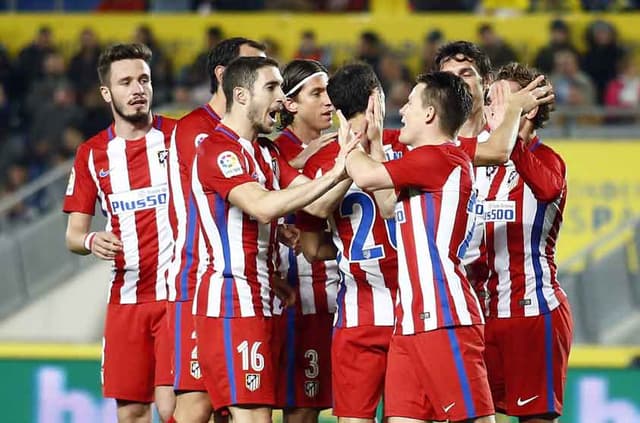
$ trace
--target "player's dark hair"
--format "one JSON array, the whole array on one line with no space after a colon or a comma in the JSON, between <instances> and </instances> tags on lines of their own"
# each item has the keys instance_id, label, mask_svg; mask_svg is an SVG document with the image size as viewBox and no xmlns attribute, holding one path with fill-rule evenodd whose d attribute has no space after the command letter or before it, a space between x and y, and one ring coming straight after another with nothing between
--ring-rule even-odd
<instances>
[{"instance_id":1,"label":"player's dark hair","mask_svg":"<svg viewBox=\"0 0 640 423\"><path fill-rule=\"evenodd\" d=\"M226 66L233 60L239 57L241 46L246 44L254 48L263 51L267 50L265 45L256 41L242 37L234 37L222 41L209 51L207 58L207 69L210 79L210 91L212 94L217 91L219 83L215 74L215 68L218 66Z\"/></svg>"},{"instance_id":2,"label":"player's dark hair","mask_svg":"<svg viewBox=\"0 0 640 423\"><path fill-rule=\"evenodd\" d=\"M253 91L253 86L257 78L259 69L271 66L278 68L278 64L274 59L258 56L256 57L239 57L230 62L226 67L223 74L223 89L226 99L226 112L230 111L233 104L233 92L236 87L242 87Z\"/></svg>"},{"instance_id":3,"label":"player's dark hair","mask_svg":"<svg viewBox=\"0 0 640 423\"><path fill-rule=\"evenodd\" d=\"M143 60L148 64L150 63L152 55L151 50L143 44L139 43L130 43L128 44L116 44L109 47L102 51L99 57L98 62L97 70L100 82L103 85L108 85L109 81L111 66L112 63L117 61L131 59L139 59Z\"/></svg>"},{"instance_id":4,"label":"player's dark hair","mask_svg":"<svg viewBox=\"0 0 640 423\"><path fill-rule=\"evenodd\" d=\"M516 82L521 88L525 87L541 74L538 70L526 66L516 62L512 62L500 68L496 75L496 80L504 80ZM553 104L550 103L538 105L538 110L534 118L531 120L535 129L542 128L549 119L551 111L553 110ZM548 82L546 78L538 84L538 87L548 86Z\"/></svg>"},{"instance_id":5,"label":"player's dark hair","mask_svg":"<svg viewBox=\"0 0 640 423\"><path fill-rule=\"evenodd\" d=\"M422 74L416 78L416 82L426 84L421 100L424 107L433 106L439 119L441 130L453 139L461 126L467 119L472 109L473 101L467 85L459 76L446 72L430 72L432 73Z\"/></svg>"},{"instance_id":6,"label":"player's dark hair","mask_svg":"<svg viewBox=\"0 0 640 423\"><path fill-rule=\"evenodd\" d=\"M364 113L368 105L369 97L376 88L382 89L381 84L372 67L365 63L355 63L341 67L329 80L327 90L330 98L336 110L341 110L346 119L350 119L359 113Z\"/></svg>"},{"instance_id":7,"label":"player's dark hair","mask_svg":"<svg viewBox=\"0 0 640 423\"><path fill-rule=\"evenodd\" d=\"M326 67L319 62L314 60L304 59L297 59L290 62L283 70L282 75L284 80L282 87L284 93L286 94L303 80L313 74L319 72L324 72L328 74ZM294 114L291 113L284 108L280 113L279 129L283 129L290 125L294 119ZM299 94L303 87L302 85L287 97L294 98Z\"/></svg>"},{"instance_id":8,"label":"player's dark hair","mask_svg":"<svg viewBox=\"0 0 640 423\"><path fill-rule=\"evenodd\" d=\"M456 41L445 44L438 49L434 62L434 67L433 71L441 71L444 63L450 60L459 61L468 61L473 63L481 77L485 80L490 79L492 69L489 57L476 45L467 41Z\"/></svg>"}]
</instances>

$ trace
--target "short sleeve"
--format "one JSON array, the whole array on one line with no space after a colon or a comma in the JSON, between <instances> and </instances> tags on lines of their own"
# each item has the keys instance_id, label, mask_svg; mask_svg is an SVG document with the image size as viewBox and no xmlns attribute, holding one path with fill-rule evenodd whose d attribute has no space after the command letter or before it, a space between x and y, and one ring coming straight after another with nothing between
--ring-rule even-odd
<instances>
[{"instance_id":1,"label":"short sleeve","mask_svg":"<svg viewBox=\"0 0 640 423\"><path fill-rule=\"evenodd\" d=\"M85 143L78 147L66 190L63 207L63 211L67 213L78 212L93 215L95 212L95 205L98 193L96 184L91 176L89 169L89 155L91 150Z\"/></svg>"},{"instance_id":2,"label":"short sleeve","mask_svg":"<svg viewBox=\"0 0 640 423\"><path fill-rule=\"evenodd\" d=\"M276 139L276 144L281 154L286 161L289 162L296 158L303 150L302 146L300 144L296 143L283 134Z\"/></svg>"},{"instance_id":3,"label":"short sleeve","mask_svg":"<svg viewBox=\"0 0 640 423\"><path fill-rule=\"evenodd\" d=\"M289 165L288 161L284 155L280 154L276 154L278 162L278 166L280 170L279 175L279 182L281 188L285 188L289 186L296 177L300 176L300 172L296 169Z\"/></svg>"},{"instance_id":4,"label":"short sleeve","mask_svg":"<svg viewBox=\"0 0 640 423\"><path fill-rule=\"evenodd\" d=\"M442 188L443 178L447 176L452 168L452 163L448 158L448 154L442 147L436 146L423 146L407 152L403 157L383 163L393 182L395 190L399 191L409 188L414 188L426 191L436 191Z\"/></svg>"},{"instance_id":5,"label":"short sleeve","mask_svg":"<svg viewBox=\"0 0 640 423\"><path fill-rule=\"evenodd\" d=\"M477 137L473 137L469 138L459 137L458 140L460 143L460 147L467 155L473 162L476 152L478 143Z\"/></svg>"},{"instance_id":6,"label":"short sleeve","mask_svg":"<svg viewBox=\"0 0 640 423\"><path fill-rule=\"evenodd\" d=\"M197 167L198 177L205 193L216 192L226 199L230 191L234 188L242 184L255 181L251 176L251 171L241 149L237 143L231 142L224 138L216 137L209 137L202 142L197 148Z\"/></svg>"},{"instance_id":7,"label":"short sleeve","mask_svg":"<svg viewBox=\"0 0 640 423\"><path fill-rule=\"evenodd\" d=\"M333 142L324 147L308 159L303 170L304 175L314 180L317 176L325 173L333 167L335 163L335 158L337 157L339 149L337 142Z\"/></svg>"}]
</instances>

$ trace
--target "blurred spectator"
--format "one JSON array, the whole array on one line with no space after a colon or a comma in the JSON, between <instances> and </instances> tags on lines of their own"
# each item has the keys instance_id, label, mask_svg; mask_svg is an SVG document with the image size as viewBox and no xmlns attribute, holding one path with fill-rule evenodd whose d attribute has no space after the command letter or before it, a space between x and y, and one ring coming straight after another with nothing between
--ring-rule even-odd
<instances>
[{"instance_id":1,"label":"blurred spectator","mask_svg":"<svg viewBox=\"0 0 640 423\"><path fill-rule=\"evenodd\" d=\"M52 52L45 57L43 64L43 69L44 73L42 77L33 82L26 96L25 110L32 120L37 115L42 113L43 106L52 98L55 91L60 85L68 86L70 83L67 77L64 59L60 53Z\"/></svg>"},{"instance_id":2,"label":"blurred spectator","mask_svg":"<svg viewBox=\"0 0 640 423\"><path fill-rule=\"evenodd\" d=\"M560 19L556 19L551 22L549 29L550 31L550 39L549 44L541 48L537 54L534 62L536 68L545 74L549 74L552 72L554 64L554 56L557 51L564 50L571 50L577 55L579 55L578 51L571 42L570 37L570 28L564 20Z\"/></svg>"},{"instance_id":3,"label":"blurred spectator","mask_svg":"<svg viewBox=\"0 0 640 423\"><path fill-rule=\"evenodd\" d=\"M49 144L50 151L55 151L59 149L62 143L63 134L66 128L71 127L78 128L81 126L84 116L83 110L76 103L75 98L75 94L70 84L64 84L60 83L55 89L51 97L42 99L42 104L39 109L39 112L33 116L29 134L30 141L38 143L44 140Z\"/></svg>"},{"instance_id":4,"label":"blurred spectator","mask_svg":"<svg viewBox=\"0 0 640 423\"><path fill-rule=\"evenodd\" d=\"M584 106L593 105L595 98L595 92L593 84L588 75L581 71L578 64L578 56L571 50L561 50L555 53L554 60L554 69L551 75L551 81L554 87L556 105L580 106Z\"/></svg>"},{"instance_id":5,"label":"blurred spectator","mask_svg":"<svg viewBox=\"0 0 640 423\"><path fill-rule=\"evenodd\" d=\"M317 8L313 1L309 0L265 0L264 4L264 8L270 10L282 10L298 12L312 11Z\"/></svg>"},{"instance_id":6,"label":"blurred spectator","mask_svg":"<svg viewBox=\"0 0 640 423\"><path fill-rule=\"evenodd\" d=\"M406 102L409 94L414 84L408 69L397 54L391 53L385 53L380 60L380 79L386 98L386 120L387 124L400 125L400 120L399 110Z\"/></svg>"},{"instance_id":7,"label":"blurred spectator","mask_svg":"<svg viewBox=\"0 0 640 423\"><path fill-rule=\"evenodd\" d=\"M362 61L368 64L373 68L377 75L380 75L379 67L383 46L382 42L378 34L372 31L366 31L361 33L359 43L358 43L356 56L358 60Z\"/></svg>"},{"instance_id":8,"label":"blurred spectator","mask_svg":"<svg viewBox=\"0 0 640 423\"><path fill-rule=\"evenodd\" d=\"M616 30L610 23L599 20L597 20L588 27L585 35L588 47L587 51L583 58L583 69L592 79L596 88L597 100L599 104L603 104L604 92L608 83L616 77L616 65L625 56L625 51L618 43Z\"/></svg>"},{"instance_id":9,"label":"blurred spectator","mask_svg":"<svg viewBox=\"0 0 640 423\"><path fill-rule=\"evenodd\" d=\"M96 88L99 84L98 76L96 71L97 67L98 59L101 49L94 31L90 28L84 28L80 35L80 50L71 59L68 71L69 78L76 92L84 92L88 90Z\"/></svg>"},{"instance_id":10,"label":"blurred spectator","mask_svg":"<svg viewBox=\"0 0 640 423\"><path fill-rule=\"evenodd\" d=\"M311 30L305 30L302 34L300 43L298 49L294 55L294 59L307 59L319 61L329 69L331 66L331 61L326 49L317 44L315 32Z\"/></svg>"},{"instance_id":11,"label":"blurred spectator","mask_svg":"<svg viewBox=\"0 0 640 423\"><path fill-rule=\"evenodd\" d=\"M271 37L264 37L261 41L266 47L265 53L268 57L272 58L281 64L285 63L281 56L281 50L280 45L277 40Z\"/></svg>"},{"instance_id":12,"label":"blurred spectator","mask_svg":"<svg viewBox=\"0 0 640 423\"><path fill-rule=\"evenodd\" d=\"M19 97L28 91L33 81L44 75L43 64L46 56L56 51L53 42L53 35L50 27L46 26L42 26L38 31L35 39L26 47L20 51L16 61L16 77L14 82L15 94Z\"/></svg>"},{"instance_id":13,"label":"blurred spectator","mask_svg":"<svg viewBox=\"0 0 640 423\"><path fill-rule=\"evenodd\" d=\"M112 123L112 117L111 110L108 104L104 102L97 88L81 93L82 109L84 113L84 117L80 124L79 129L85 139L107 128Z\"/></svg>"},{"instance_id":14,"label":"blurred spectator","mask_svg":"<svg viewBox=\"0 0 640 423\"><path fill-rule=\"evenodd\" d=\"M140 43L144 44L151 49L153 53L150 66L153 80L153 92L154 90L153 101L154 105L170 102L173 89L173 77L171 61L157 42L150 27L146 25L141 25L137 27L134 36L134 41Z\"/></svg>"},{"instance_id":15,"label":"blurred spectator","mask_svg":"<svg viewBox=\"0 0 640 423\"><path fill-rule=\"evenodd\" d=\"M518 60L516 53L505 41L496 34L493 28L490 24L482 24L478 29L478 34L480 41L479 46L489 57L492 65L494 69L498 69L504 65Z\"/></svg>"},{"instance_id":16,"label":"blurred spectator","mask_svg":"<svg viewBox=\"0 0 640 423\"><path fill-rule=\"evenodd\" d=\"M224 37L222 30L219 26L211 26L206 30L205 45L204 49L200 51L192 64L187 67L185 76L183 78L183 83L190 87L193 87L202 84L208 84L210 79L210 78L207 72L207 62L209 53Z\"/></svg>"},{"instance_id":17,"label":"blurred spectator","mask_svg":"<svg viewBox=\"0 0 640 423\"><path fill-rule=\"evenodd\" d=\"M640 76L636 65L630 56L625 56L618 62L618 73L615 79L611 80L608 84L605 93L604 102L606 106L630 108L634 108L640 106Z\"/></svg>"},{"instance_id":18,"label":"blurred spectator","mask_svg":"<svg viewBox=\"0 0 640 423\"><path fill-rule=\"evenodd\" d=\"M438 28L429 32L425 37L421 54L422 71L427 72L432 70L434 65L434 61L437 50L444 44L445 40L443 34Z\"/></svg>"},{"instance_id":19,"label":"blurred spectator","mask_svg":"<svg viewBox=\"0 0 640 423\"><path fill-rule=\"evenodd\" d=\"M0 199L8 196L19 190L28 180L28 171L26 165L23 163L12 163L8 168L4 177L3 185L0 188ZM25 202L21 202L14 206L7 214L10 222L27 221L34 217L37 212Z\"/></svg>"}]
</instances>

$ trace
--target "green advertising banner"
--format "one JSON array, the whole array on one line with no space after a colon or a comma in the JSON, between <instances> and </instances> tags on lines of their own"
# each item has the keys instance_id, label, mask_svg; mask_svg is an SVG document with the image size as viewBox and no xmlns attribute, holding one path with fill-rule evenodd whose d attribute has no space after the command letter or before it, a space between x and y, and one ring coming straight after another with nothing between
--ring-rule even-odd
<instances>
[{"instance_id":1,"label":"green advertising banner","mask_svg":"<svg viewBox=\"0 0 640 423\"><path fill-rule=\"evenodd\" d=\"M100 390L100 362L96 360L84 360L12 359L0 359L0 397L3 403L3 421L15 423L111 423L116 422L114 401L101 398ZM564 423L627 423L640 422L640 369L571 368L569 372L566 390L565 415L560 420ZM320 422L333 422L330 412L325 411ZM275 420L280 420L278 415Z\"/></svg>"}]
</instances>

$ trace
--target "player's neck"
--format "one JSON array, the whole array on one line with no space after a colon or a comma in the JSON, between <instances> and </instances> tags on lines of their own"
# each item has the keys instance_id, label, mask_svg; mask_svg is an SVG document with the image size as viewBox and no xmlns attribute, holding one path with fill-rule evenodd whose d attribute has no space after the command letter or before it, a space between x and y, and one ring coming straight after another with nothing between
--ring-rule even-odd
<instances>
[{"instance_id":1,"label":"player's neck","mask_svg":"<svg viewBox=\"0 0 640 423\"><path fill-rule=\"evenodd\" d=\"M257 132L253 127L250 121L244 112L240 110L236 109L224 115L221 121L221 123L229 128L242 138L250 141L254 140L257 136Z\"/></svg>"},{"instance_id":2,"label":"player's neck","mask_svg":"<svg viewBox=\"0 0 640 423\"><path fill-rule=\"evenodd\" d=\"M288 128L302 143L306 145L313 140L319 137L321 133L319 130L312 128L307 125L303 123L298 123L298 124L294 121Z\"/></svg>"},{"instance_id":3,"label":"player's neck","mask_svg":"<svg viewBox=\"0 0 640 423\"><path fill-rule=\"evenodd\" d=\"M465 138L472 138L477 136L485 129L486 123L484 116L484 112L482 107L480 107L475 110L474 109L469 117L463 124L458 132L458 136Z\"/></svg>"},{"instance_id":4,"label":"player's neck","mask_svg":"<svg viewBox=\"0 0 640 423\"><path fill-rule=\"evenodd\" d=\"M525 145L529 145L537 136L537 133L532 122L529 119L525 120L523 125L520 129L518 133L518 137L522 139Z\"/></svg>"},{"instance_id":5,"label":"player's neck","mask_svg":"<svg viewBox=\"0 0 640 423\"><path fill-rule=\"evenodd\" d=\"M139 139L145 136L153 126L153 115L149 113L147 121L137 123L133 123L118 116L114 116L114 129L116 136L131 140Z\"/></svg>"},{"instance_id":6,"label":"player's neck","mask_svg":"<svg viewBox=\"0 0 640 423\"><path fill-rule=\"evenodd\" d=\"M440 130L436 128L431 129L427 128L423 133L421 137L411 146L415 148L428 145L440 145L452 141L450 136L446 134Z\"/></svg>"},{"instance_id":7,"label":"player's neck","mask_svg":"<svg viewBox=\"0 0 640 423\"><path fill-rule=\"evenodd\" d=\"M351 130L355 132L363 132L366 126L366 117L364 113L359 113L348 120L349 123L351 127Z\"/></svg>"},{"instance_id":8,"label":"player's neck","mask_svg":"<svg viewBox=\"0 0 640 423\"><path fill-rule=\"evenodd\" d=\"M226 107L226 100L224 94L219 92L215 92L211 98L208 103L214 112L220 117L224 116Z\"/></svg>"}]
</instances>

